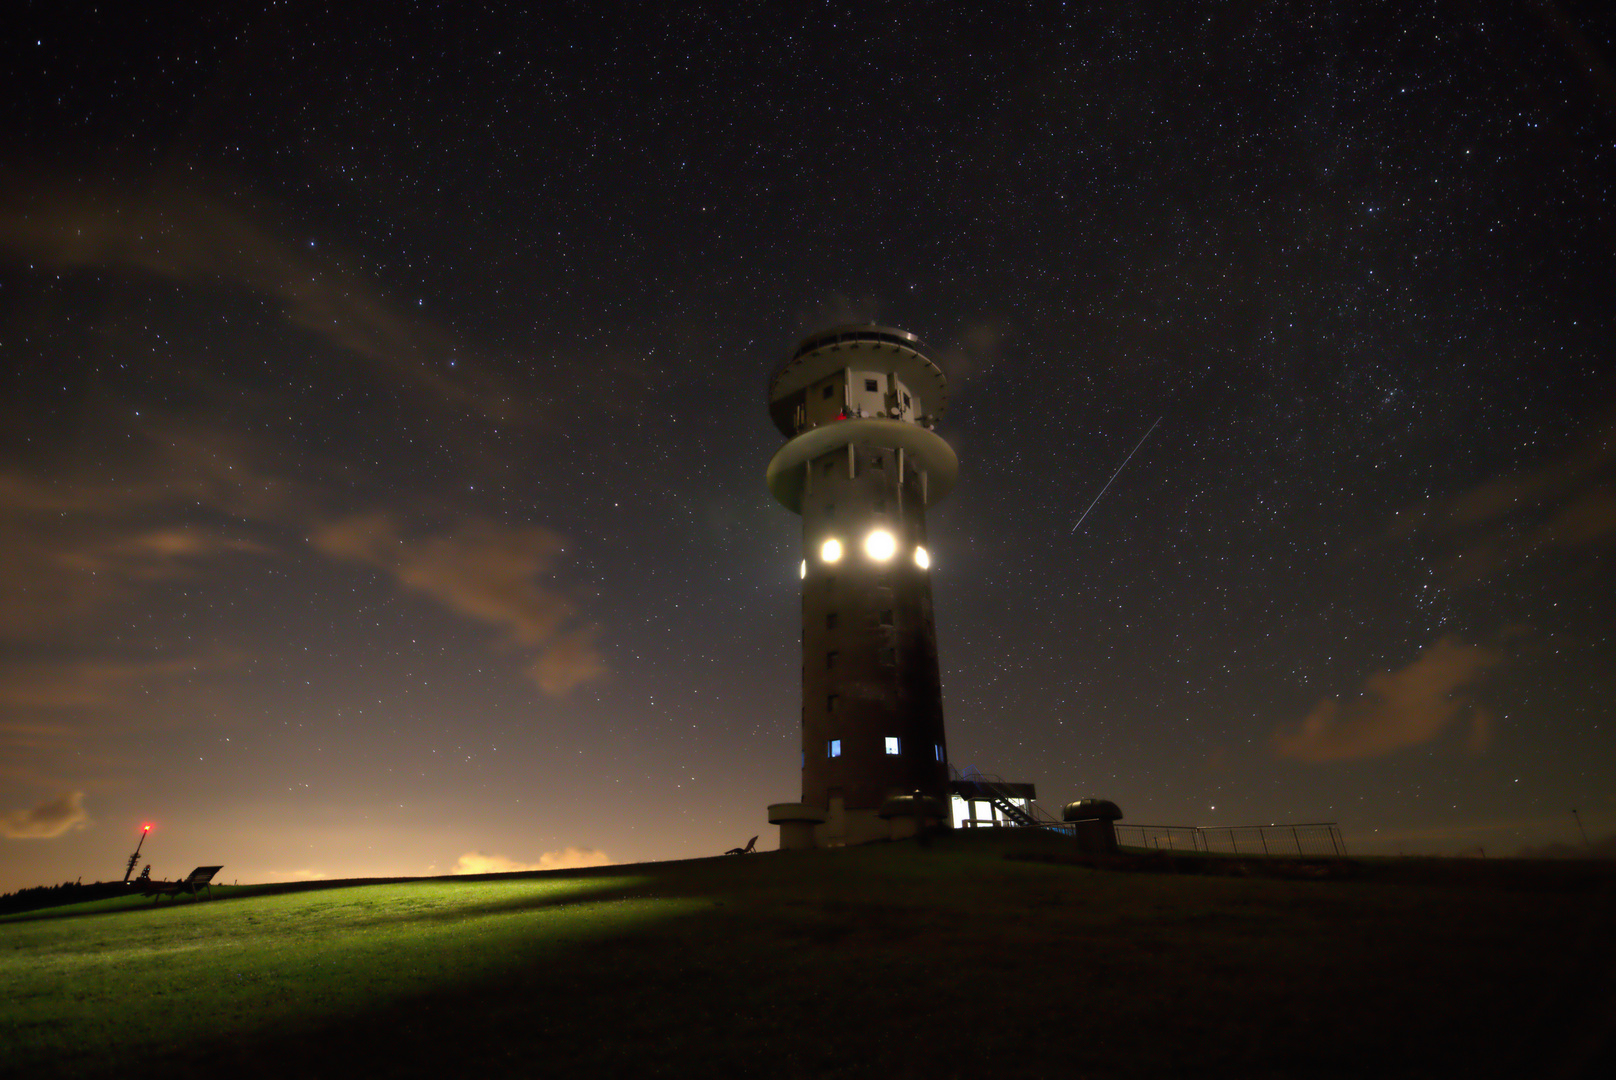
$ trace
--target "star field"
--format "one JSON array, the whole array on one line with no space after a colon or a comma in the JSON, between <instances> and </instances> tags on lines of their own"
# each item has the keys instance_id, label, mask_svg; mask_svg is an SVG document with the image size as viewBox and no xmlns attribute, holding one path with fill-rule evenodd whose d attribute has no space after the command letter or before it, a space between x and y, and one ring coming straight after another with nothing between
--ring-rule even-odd
<instances>
[{"instance_id":1,"label":"star field","mask_svg":"<svg viewBox=\"0 0 1616 1080\"><path fill-rule=\"evenodd\" d=\"M918 333L951 379L944 435L962 459L960 486L929 517L945 715L953 764L1036 784L1046 808L1086 795L1116 799L1130 823L1339 822L1352 850L1499 854L1577 839L1572 807L1596 838L1616 832L1616 652L1608 612L1616 527L1615 229L1616 23L1600 6L1245 5L711 6L695 14L596 4L450 10L289 3L168 18L142 8L77 13L33 3L1 51L7 138L0 142L0 762L1 888L118 874L144 820L157 876L222 861L226 880L407 873L704 856L771 832L763 807L797 797L799 520L768 498L762 470L779 443L764 404L766 372L802 335L838 322L874 320ZM1075 532L1077 520L1158 416L1160 424Z\"/></svg>"}]
</instances>

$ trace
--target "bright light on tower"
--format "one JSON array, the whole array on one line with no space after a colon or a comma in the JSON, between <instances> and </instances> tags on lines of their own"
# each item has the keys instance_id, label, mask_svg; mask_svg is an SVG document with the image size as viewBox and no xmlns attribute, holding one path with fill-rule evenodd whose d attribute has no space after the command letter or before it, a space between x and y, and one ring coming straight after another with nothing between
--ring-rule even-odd
<instances>
[{"instance_id":1,"label":"bright light on tower","mask_svg":"<svg viewBox=\"0 0 1616 1080\"><path fill-rule=\"evenodd\" d=\"M923 570L929 569L930 563L929 554L924 546L917 546L914 553L914 560L917 566Z\"/></svg>"},{"instance_id":2,"label":"bright light on tower","mask_svg":"<svg viewBox=\"0 0 1616 1080\"><path fill-rule=\"evenodd\" d=\"M887 561L895 554L897 547L896 539L891 532L884 529L877 529L868 534L864 542L864 549L867 555L872 559L879 562Z\"/></svg>"},{"instance_id":3,"label":"bright light on tower","mask_svg":"<svg viewBox=\"0 0 1616 1080\"><path fill-rule=\"evenodd\" d=\"M821 559L827 563L835 563L842 557L842 544L836 539L832 538L825 541L820 550Z\"/></svg>"}]
</instances>

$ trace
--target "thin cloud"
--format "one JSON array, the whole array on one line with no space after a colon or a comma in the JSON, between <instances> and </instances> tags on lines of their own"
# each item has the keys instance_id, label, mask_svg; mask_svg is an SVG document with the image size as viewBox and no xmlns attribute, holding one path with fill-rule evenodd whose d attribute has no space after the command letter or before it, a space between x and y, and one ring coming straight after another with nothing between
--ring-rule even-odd
<instances>
[{"instance_id":1,"label":"thin cloud","mask_svg":"<svg viewBox=\"0 0 1616 1080\"><path fill-rule=\"evenodd\" d=\"M579 685L590 681L607 673L606 664L593 645L599 628L592 627L559 635L526 670L527 675L546 693L552 696L563 696Z\"/></svg>"},{"instance_id":2,"label":"thin cloud","mask_svg":"<svg viewBox=\"0 0 1616 1080\"><path fill-rule=\"evenodd\" d=\"M1475 752L1485 747L1490 736L1490 717L1466 691L1504 658L1501 650L1464 644L1454 637L1445 635L1402 669L1374 674L1366 680L1358 700L1345 703L1326 697L1299 723L1275 731L1274 746L1279 756L1310 763L1352 761L1382 756L1431 742L1461 719L1469 719L1468 747Z\"/></svg>"},{"instance_id":3,"label":"thin cloud","mask_svg":"<svg viewBox=\"0 0 1616 1080\"><path fill-rule=\"evenodd\" d=\"M143 585L191 576L223 556L268 554L268 545L238 532L183 520L201 511L258 521L298 514L290 485L250 468L240 450L222 439L146 429L132 451L125 454L118 474L109 477L105 470L65 471L48 482L18 467L0 468L0 639L38 640L56 630L75 625L94 610L139 596Z\"/></svg>"},{"instance_id":4,"label":"thin cloud","mask_svg":"<svg viewBox=\"0 0 1616 1080\"><path fill-rule=\"evenodd\" d=\"M236 666L242 657L220 648L206 652L166 660L144 661L89 659L66 662L10 663L0 667L0 708L19 711L56 711L126 705L138 698L149 697L153 686L166 685L208 671ZM48 734L56 730L51 724L17 725L14 730ZM8 731L8 725L0 725L0 735Z\"/></svg>"},{"instance_id":5,"label":"thin cloud","mask_svg":"<svg viewBox=\"0 0 1616 1080\"><path fill-rule=\"evenodd\" d=\"M263 557L278 553L260 534L310 530L313 550L337 560L384 568L406 589L430 597L458 615L499 628L501 646L533 653L524 663L527 676L547 694L559 697L607 672L596 643L599 627L579 624L579 606L550 580L566 546L560 535L538 526L509 527L474 517L435 535L406 537L386 512L323 521L319 506L332 500L318 489L274 476L254 466L252 448L222 435L153 428L116 476L66 474L49 483L17 468L0 469L0 640L39 642L70 634L98 610L139 599L156 584L202 575L225 557ZM0 669L0 707L62 708L114 703L131 672L82 664L76 668ZM228 529L183 520L197 513L242 521ZM173 668L180 676L190 661Z\"/></svg>"},{"instance_id":6,"label":"thin cloud","mask_svg":"<svg viewBox=\"0 0 1616 1080\"><path fill-rule=\"evenodd\" d=\"M290 322L432 398L501 422L518 418L513 397L495 386L489 373L471 374L455 337L435 324L394 307L371 282L342 268L340 261L315 249L293 246L278 238L249 212L203 193L158 184L140 201L122 192L36 192L0 209L0 250L59 269L130 269L209 290L228 284L277 304ZM452 358L459 371L453 378L444 372Z\"/></svg>"},{"instance_id":7,"label":"thin cloud","mask_svg":"<svg viewBox=\"0 0 1616 1080\"><path fill-rule=\"evenodd\" d=\"M1409 515L1394 534L1428 533L1449 548L1441 564L1445 579L1462 586L1483 581L1510 567L1550 553L1588 549L1616 541L1616 424L1608 424L1566 455L1536 468L1515 471L1491 478L1453 498Z\"/></svg>"},{"instance_id":8,"label":"thin cloud","mask_svg":"<svg viewBox=\"0 0 1616 1080\"><path fill-rule=\"evenodd\" d=\"M570 869L610 865L611 859L604 851L588 848L568 847L560 850L543 853L537 862L527 863L517 861L498 854L486 854L476 851L468 852L460 856L450 874L473 875Z\"/></svg>"},{"instance_id":9,"label":"thin cloud","mask_svg":"<svg viewBox=\"0 0 1616 1080\"><path fill-rule=\"evenodd\" d=\"M977 319L962 327L956 340L937 351L933 357L942 368L955 388L967 379L986 373L1001 361L1004 342L1009 335L1009 327L1004 321L993 319Z\"/></svg>"},{"instance_id":10,"label":"thin cloud","mask_svg":"<svg viewBox=\"0 0 1616 1080\"><path fill-rule=\"evenodd\" d=\"M69 791L26 810L18 810L0 816L0 835L10 839L52 839L70 831L87 827L90 819L83 805L84 795L83 791Z\"/></svg>"},{"instance_id":11,"label":"thin cloud","mask_svg":"<svg viewBox=\"0 0 1616 1080\"><path fill-rule=\"evenodd\" d=\"M805 334L819 331L832 326L878 322L881 305L879 299L872 294L856 298L835 290L804 306L798 313L799 331Z\"/></svg>"},{"instance_id":12,"label":"thin cloud","mask_svg":"<svg viewBox=\"0 0 1616 1080\"><path fill-rule=\"evenodd\" d=\"M351 517L319 526L309 538L314 549L333 558L367 564L391 573L402 587L433 599L453 612L499 628L507 645L540 651L526 671L543 692L557 697L606 672L605 662L593 645L594 630L567 627L579 615L575 603L547 581L566 544L559 535L538 526L505 526L482 519L469 520L449 533L407 539L389 514L377 513Z\"/></svg>"}]
</instances>

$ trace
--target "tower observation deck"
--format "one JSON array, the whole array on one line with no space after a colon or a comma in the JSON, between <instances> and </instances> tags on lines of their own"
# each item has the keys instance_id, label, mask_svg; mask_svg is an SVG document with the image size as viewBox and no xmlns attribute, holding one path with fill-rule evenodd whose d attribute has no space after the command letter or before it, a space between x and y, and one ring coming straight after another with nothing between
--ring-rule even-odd
<instances>
[{"instance_id":1,"label":"tower observation deck","mask_svg":"<svg viewBox=\"0 0 1616 1080\"><path fill-rule=\"evenodd\" d=\"M926 534L926 509L949 493L958 475L958 460L951 447L931 430L947 409L946 379L915 336L892 327L842 326L806 338L772 373L769 391L770 415L788 441L769 462L766 479L774 498L802 517L802 789L800 802L770 805L769 821L781 827L781 848L837 846L907 835L927 823L946 822L947 763Z\"/></svg>"}]
</instances>

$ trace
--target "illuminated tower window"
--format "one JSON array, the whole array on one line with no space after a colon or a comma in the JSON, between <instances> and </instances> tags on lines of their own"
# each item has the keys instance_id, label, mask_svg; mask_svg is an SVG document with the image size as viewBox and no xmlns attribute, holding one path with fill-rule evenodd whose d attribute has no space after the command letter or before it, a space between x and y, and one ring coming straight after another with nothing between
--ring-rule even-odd
<instances>
[{"instance_id":1,"label":"illuminated tower window","mask_svg":"<svg viewBox=\"0 0 1616 1080\"><path fill-rule=\"evenodd\" d=\"M889 736L884 739L885 749L886 755L898 755L900 752L900 738L895 736Z\"/></svg>"},{"instance_id":2,"label":"illuminated tower window","mask_svg":"<svg viewBox=\"0 0 1616 1080\"><path fill-rule=\"evenodd\" d=\"M840 739L833 739L828 741L827 748L827 758L836 758L840 757L842 752Z\"/></svg>"}]
</instances>

